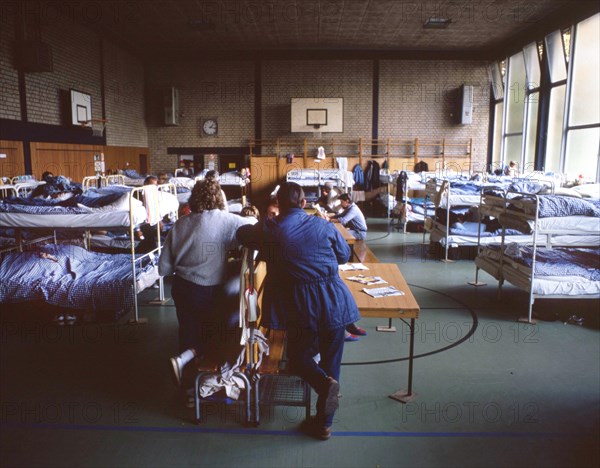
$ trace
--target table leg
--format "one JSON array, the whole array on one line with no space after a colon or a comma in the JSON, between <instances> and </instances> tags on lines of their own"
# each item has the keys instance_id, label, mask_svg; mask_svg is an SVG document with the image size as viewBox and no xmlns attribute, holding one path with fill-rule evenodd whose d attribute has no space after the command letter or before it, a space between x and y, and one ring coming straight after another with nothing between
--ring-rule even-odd
<instances>
[{"instance_id":1,"label":"table leg","mask_svg":"<svg viewBox=\"0 0 600 468\"><path fill-rule=\"evenodd\" d=\"M412 392L412 381L414 353L414 346L415 324L415 319L411 319L409 327L410 335L408 369L408 389L404 390L400 390L391 395L390 394L390 398L399 401L403 403L407 403L416 397L416 394Z\"/></svg>"},{"instance_id":2,"label":"table leg","mask_svg":"<svg viewBox=\"0 0 600 468\"><path fill-rule=\"evenodd\" d=\"M388 326L376 326L376 331L385 332L396 332L396 327L394 326L392 326L392 318L389 318Z\"/></svg>"}]
</instances>

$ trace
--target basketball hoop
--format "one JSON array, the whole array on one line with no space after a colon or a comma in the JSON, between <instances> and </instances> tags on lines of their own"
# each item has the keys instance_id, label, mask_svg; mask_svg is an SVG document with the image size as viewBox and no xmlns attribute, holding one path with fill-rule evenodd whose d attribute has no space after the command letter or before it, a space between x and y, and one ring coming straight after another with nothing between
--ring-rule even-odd
<instances>
[{"instance_id":1,"label":"basketball hoop","mask_svg":"<svg viewBox=\"0 0 600 468\"><path fill-rule=\"evenodd\" d=\"M88 120L79 122L83 128L91 128L93 136L98 137L102 137L104 133L108 120L104 119L92 119Z\"/></svg>"}]
</instances>

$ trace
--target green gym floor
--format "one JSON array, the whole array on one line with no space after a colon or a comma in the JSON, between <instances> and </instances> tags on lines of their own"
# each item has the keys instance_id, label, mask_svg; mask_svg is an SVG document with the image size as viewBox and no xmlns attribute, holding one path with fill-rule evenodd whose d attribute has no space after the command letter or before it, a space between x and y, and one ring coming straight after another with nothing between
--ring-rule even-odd
<instances>
[{"instance_id":1,"label":"green gym floor","mask_svg":"<svg viewBox=\"0 0 600 468\"><path fill-rule=\"evenodd\" d=\"M177 322L172 301L163 306L145 305L156 293L155 289L140 294L140 316L149 320L143 325L89 323L58 327L47 312L3 305L0 326L0 467L66 466L131 467L173 466L274 467L529 466L599 466L600 362L599 306L597 301L537 300L534 311L542 320L535 326L515 321L527 311L527 294L507 284L501 301L497 300L496 282L483 272L479 278L489 284L478 288L466 284L474 279L475 267L470 259L447 264L432 258L422 246L422 235L391 232L386 219L369 219L368 245L382 262L397 262L421 308L415 335L414 400L404 404L387 397L407 384L408 331L401 321L394 322L398 332L376 332L376 325L387 325L386 319L364 319L359 323L369 334L358 342L346 343L342 370L340 407L329 442L314 440L298 430L305 412L298 407L276 407L264 409L259 427L245 427L239 406L210 405L205 424L193 425L193 410L185 407L169 376L168 358L177 350ZM582 324L564 323L573 313L584 319Z\"/></svg>"}]
</instances>

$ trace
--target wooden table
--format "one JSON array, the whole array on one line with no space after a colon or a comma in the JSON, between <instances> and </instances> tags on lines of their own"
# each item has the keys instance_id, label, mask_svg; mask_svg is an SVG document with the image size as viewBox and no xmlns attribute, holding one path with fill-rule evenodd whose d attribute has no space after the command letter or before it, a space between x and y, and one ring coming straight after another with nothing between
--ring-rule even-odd
<instances>
[{"instance_id":1,"label":"wooden table","mask_svg":"<svg viewBox=\"0 0 600 468\"><path fill-rule=\"evenodd\" d=\"M412 390L412 380L414 353L415 320L419 315L420 308L409 287L396 264L380 263L364 263L368 270L340 271L340 275L352 293L362 317L375 317L388 318L390 322L390 331L392 318L398 318L408 325L410 332L409 355L408 386L407 390L400 390L391 395L390 398L406 403L414 397ZM394 286L405 294L401 296L391 296L379 298L371 297L363 291L364 287L368 289L385 286ZM347 280L346 278L360 274L371 276L378 276L387 281L387 284L367 286L356 282Z\"/></svg>"},{"instance_id":2,"label":"wooden table","mask_svg":"<svg viewBox=\"0 0 600 468\"><path fill-rule=\"evenodd\" d=\"M350 233L346 227L345 227L340 223L333 223L338 230L350 246L352 249L352 245L355 244L357 239Z\"/></svg>"}]
</instances>

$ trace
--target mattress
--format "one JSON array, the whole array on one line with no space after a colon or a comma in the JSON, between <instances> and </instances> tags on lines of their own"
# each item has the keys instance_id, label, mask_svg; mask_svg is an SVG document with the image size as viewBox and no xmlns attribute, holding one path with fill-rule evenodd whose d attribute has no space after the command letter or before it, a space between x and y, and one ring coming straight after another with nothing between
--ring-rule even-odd
<instances>
[{"instance_id":1,"label":"mattress","mask_svg":"<svg viewBox=\"0 0 600 468\"><path fill-rule=\"evenodd\" d=\"M600 298L600 282L586 279L581 277L565 276L546 277L536 277L533 282L533 294L537 296L580 297ZM524 271L520 268L516 268L512 265L503 264L502 275L504 279L513 285L525 291L529 291L530 285L530 281L528 271ZM478 256L475 260L476 266L489 274L497 280L500 280L500 265L498 261L492 258L484 256Z\"/></svg>"},{"instance_id":2,"label":"mattress","mask_svg":"<svg viewBox=\"0 0 600 468\"><path fill-rule=\"evenodd\" d=\"M547 276L543 277L536 277L533 282L533 294L537 296L567 296L575 297L588 296L591 298L600 297L600 281L593 281L581 277L565 276L560 276L552 277ZM525 272L510 266L504 265L502 273L505 280L517 287L529 291L529 276Z\"/></svg>"},{"instance_id":3,"label":"mattress","mask_svg":"<svg viewBox=\"0 0 600 468\"><path fill-rule=\"evenodd\" d=\"M554 232L558 234L566 234L577 235L581 234L600 235L600 218L588 216L567 216L563 217L551 217L538 219L537 232ZM525 219L521 216L512 214L508 212L503 214L499 217L499 221L507 227L517 229L525 233L531 233L535 226L535 221Z\"/></svg>"},{"instance_id":4,"label":"mattress","mask_svg":"<svg viewBox=\"0 0 600 468\"><path fill-rule=\"evenodd\" d=\"M23 228L45 228L56 229L63 228L96 229L122 227L129 227L130 223L130 211L120 210L118 211L111 211L95 212L76 214L42 214L34 215L26 213L0 213L0 226L4 227ZM134 225L143 223L146 219L146 209L142 206L137 206L133 212L133 217Z\"/></svg>"},{"instance_id":5,"label":"mattress","mask_svg":"<svg viewBox=\"0 0 600 468\"><path fill-rule=\"evenodd\" d=\"M88 208L81 205L78 208L87 210L87 212L72 214L38 214L11 212L0 212L0 227L23 228L40 228L57 229L61 228L84 229L95 229L125 227L130 227L129 195L125 195L116 204L110 207L94 208ZM178 210L179 204L177 197L169 193L158 191L158 198L160 218ZM140 201L135 200L132 212L134 226L147 221L147 211Z\"/></svg>"}]
</instances>

